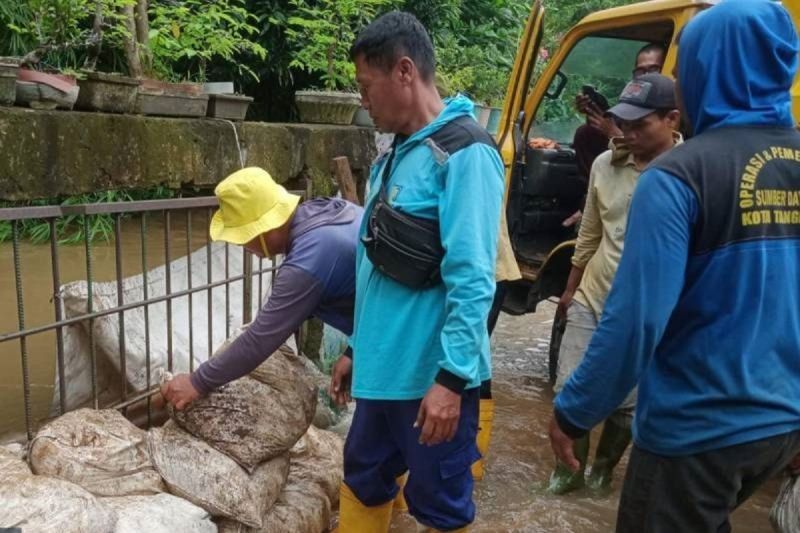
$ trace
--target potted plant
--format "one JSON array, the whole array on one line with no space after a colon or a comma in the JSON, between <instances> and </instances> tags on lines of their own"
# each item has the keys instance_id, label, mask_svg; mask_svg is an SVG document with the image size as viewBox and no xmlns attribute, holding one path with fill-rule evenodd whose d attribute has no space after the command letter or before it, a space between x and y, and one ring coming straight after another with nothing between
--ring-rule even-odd
<instances>
[{"instance_id":1,"label":"potted plant","mask_svg":"<svg viewBox=\"0 0 800 533\"><path fill-rule=\"evenodd\" d=\"M17 73L15 102L19 105L26 105L32 108L44 110L59 109L71 110L77 99L79 91L76 79L73 75L41 72L33 69L21 68Z\"/></svg>"},{"instance_id":2,"label":"potted plant","mask_svg":"<svg viewBox=\"0 0 800 533\"><path fill-rule=\"evenodd\" d=\"M64 55L88 47L89 32L81 23L91 0L75 0L71 2L49 2L45 0L27 0L16 5L12 22L6 22L15 39L14 48L23 55L18 61L17 78L15 82L15 100L17 104L43 109L72 109L80 90L73 75L60 74L58 70L51 69L46 72L40 67L44 59L49 64L57 64L68 69L74 69L74 63L59 61ZM7 79L13 68L3 69Z\"/></svg>"},{"instance_id":3,"label":"potted plant","mask_svg":"<svg viewBox=\"0 0 800 533\"><path fill-rule=\"evenodd\" d=\"M503 100L505 92L507 80L505 71L493 65L487 65L476 73L474 84L474 90L482 104L479 122L486 128L489 133L494 135L497 131L502 110L497 104L501 104Z\"/></svg>"},{"instance_id":4,"label":"potted plant","mask_svg":"<svg viewBox=\"0 0 800 533\"><path fill-rule=\"evenodd\" d=\"M256 18L245 9L243 0L219 0L212 2L201 0L184 0L179 3L158 3L150 7L147 31L137 31L137 49L145 48L149 51L150 69L142 69L142 73L170 81L142 79L135 110L141 114L172 116L205 116L210 110L211 116L223 115L232 118L243 118L251 98L234 95L207 94L200 83L207 81L208 65L212 59L219 58L235 64L241 72L246 72L256 77L252 70L236 59L239 54L251 54L262 60L266 58L267 52L262 46L250 40L250 36L257 33Z\"/></svg>"},{"instance_id":5,"label":"potted plant","mask_svg":"<svg viewBox=\"0 0 800 533\"><path fill-rule=\"evenodd\" d=\"M354 92L355 84L355 69L349 57L349 50L358 30L375 17L378 9L388 4L390 0L321 0L313 3L308 0L289 0L295 11L294 16L289 17L286 35L292 47L296 49L295 57L289 67L320 75L323 90L296 91L295 99L301 122L350 125L361 102L358 94Z\"/></svg>"},{"instance_id":6,"label":"potted plant","mask_svg":"<svg viewBox=\"0 0 800 533\"><path fill-rule=\"evenodd\" d=\"M19 66L18 59L14 58L10 58L0 57L0 105L10 106L14 105L16 97L16 84L17 74Z\"/></svg>"}]
</instances>

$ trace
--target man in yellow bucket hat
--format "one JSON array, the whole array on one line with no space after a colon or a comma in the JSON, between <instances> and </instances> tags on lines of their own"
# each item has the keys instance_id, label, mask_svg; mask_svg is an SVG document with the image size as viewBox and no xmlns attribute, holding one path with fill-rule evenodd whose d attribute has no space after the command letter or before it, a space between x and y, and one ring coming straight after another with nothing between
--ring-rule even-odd
<instances>
[{"instance_id":1,"label":"man in yellow bucket hat","mask_svg":"<svg viewBox=\"0 0 800 533\"><path fill-rule=\"evenodd\" d=\"M180 411L195 399L227 383L250 373L294 333L304 321L313 316L348 335L352 334L355 291L355 263L356 245L363 212L361 207L338 198L319 198L299 203L300 197L289 193L261 168L246 168L234 173L218 184L215 191L220 207L213 217L209 230L212 239L242 246L259 257L285 256L277 272L271 293L252 323L223 353L203 363L191 374L179 374L162 386L162 395Z\"/></svg>"}]
</instances>

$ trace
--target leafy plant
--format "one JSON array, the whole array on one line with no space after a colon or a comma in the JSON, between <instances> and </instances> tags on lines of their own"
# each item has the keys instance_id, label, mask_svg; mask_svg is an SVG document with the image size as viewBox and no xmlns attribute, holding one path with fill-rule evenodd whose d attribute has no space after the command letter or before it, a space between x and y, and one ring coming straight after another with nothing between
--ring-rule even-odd
<instances>
[{"instance_id":1,"label":"leafy plant","mask_svg":"<svg viewBox=\"0 0 800 533\"><path fill-rule=\"evenodd\" d=\"M259 32L255 25L259 19L244 8L244 0L219 0L212 2L201 0L185 0L180 2L160 2L151 6L150 15L149 45L153 55L154 67L157 73L170 80L193 79L201 81L206 80L209 61L219 58L234 65L240 74L245 73L258 80L257 74L248 64L239 59L241 55L248 54L259 62L267 57L267 49L250 39Z\"/></svg>"},{"instance_id":2,"label":"leafy plant","mask_svg":"<svg viewBox=\"0 0 800 533\"><path fill-rule=\"evenodd\" d=\"M15 8L4 7L0 17L8 20L7 25L15 36L7 40L8 51L13 54L24 55L21 63L30 65L44 62L58 67L75 69L80 68L81 59L86 49L99 44L100 35L113 45L119 44L126 34L122 13L125 7L133 5L136 0L25 0L17 4ZM103 34L96 32L89 22L90 15L99 15Z\"/></svg>"},{"instance_id":3,"label":"leafy plant","mask_svg":"<svg viewBox=\"0 0 800 533\"><path fill-rule=\"evenodd\" d=\"M118 202L172 198L176 196L176 191L160 186L148 189L127 191L107 191L68 197L63 199L55 198L37 200L25 202L1 202L0 207L39 206ZM56 219L55 227L59 244L78 244L84 242L86 231L83 216L72 215ZM18 221L20 238L38 244L49 242L51 235L51 227L49 221L36 219ZM110 215L94 215L89 220L88 230L90 242L100 241L107 242L114 236L114 218ZM1 221L0 226L0 242L10 241L13 236L13 227L11 221Z\"/></svg>"},{"instance_id":4,"label":"leafy plant","mask_svg":"<svg viewBox=\"0 0 800 533\"><path fill-rule=\"evenodd\" d=\"M285 32L289 42L296 50L295 58L288 64L292 68L320 74L324 89L330 90L354 88L355 67L350 60L348 52L359 30L374 19L380 8L390 5L390 0L290 0L290 5L295 8L295 14L288 18Z\"/></svg>"}]
</instances>

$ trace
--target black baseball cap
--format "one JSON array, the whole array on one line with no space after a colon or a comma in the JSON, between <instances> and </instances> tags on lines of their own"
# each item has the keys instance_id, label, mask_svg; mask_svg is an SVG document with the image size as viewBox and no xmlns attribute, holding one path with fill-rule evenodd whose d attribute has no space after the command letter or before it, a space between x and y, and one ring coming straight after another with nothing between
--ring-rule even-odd
<instances>
[{"instance_id":1,"label":"black baseball cap","mask_svg":"<svg viewBox=\"0 0 800 533\"><path fill-rule=\"evenodd\" d=\"M619 98L619 103L606 112L623 120L630 121L638 120L658 110L671 110L677 108L675 96L675 85L672 79L656 72L640 76L628 83Z\"/></svg>"}]
</instances>

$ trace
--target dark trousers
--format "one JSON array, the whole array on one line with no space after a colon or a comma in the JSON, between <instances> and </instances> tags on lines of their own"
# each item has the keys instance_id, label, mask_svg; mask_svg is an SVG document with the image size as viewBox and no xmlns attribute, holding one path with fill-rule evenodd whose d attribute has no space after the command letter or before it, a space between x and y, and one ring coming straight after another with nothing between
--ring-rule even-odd
<instances>
[{"instance_id":1,"label":"dark trousers","mask_svg":"<svg viewBox=\"0 0 800 533\"><path fill-rule=\"evenodd\" d=\"M445 531L461 528L474 521L475 507L472 499L473 481L470 466L481 457L476 445L478 422L479 390L475 388L465 391L462 396L461 414L456 435L453 440L433 446L420 445L419 440L421 429L413 427L419 410L421 400L389 401L357 399L353 421L344 447L344 482L365 506L381 505L394 499L398 491L396 478L408 471L404 494L411 515L426 526Z\"/></svg>"},{"instance_id":2,"label":"dark trousers","mask_svg":"<svg viewBox=\"0 0 800 533\"><path fill-rule=\"evenodd\" d=\"M666 457L653 454L634 446L630 458L620 501L616 529L616 533L726 533L731 531L729 514L754 493L765 481L779 473L800 450L800 430L786 434L689 456Z\"/></svg>"}]
</instances>

